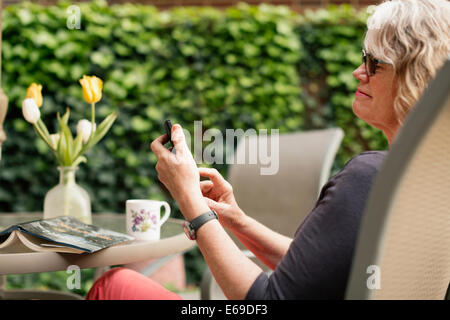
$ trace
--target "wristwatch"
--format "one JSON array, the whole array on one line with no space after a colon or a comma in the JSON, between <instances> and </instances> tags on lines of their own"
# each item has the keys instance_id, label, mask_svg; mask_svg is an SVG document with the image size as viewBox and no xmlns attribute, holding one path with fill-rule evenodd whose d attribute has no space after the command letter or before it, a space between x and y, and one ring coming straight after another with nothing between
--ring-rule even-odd
<instances>
[{"instance_id":1,"label":"wristwatch","mask_svg":"<svg viewBox=\"0 0 450 320\"><path fill-rule=\"evenodd\" d=\"M217 213L213 210L210 211L202 214L194 219L190 222L187 221L183 223L183 228L187 237L191 240L195 240L197 238L196 233L199 228L204 224L209 221L213 219L218 219L218 217Z\"/></svg>"}]
</instances>

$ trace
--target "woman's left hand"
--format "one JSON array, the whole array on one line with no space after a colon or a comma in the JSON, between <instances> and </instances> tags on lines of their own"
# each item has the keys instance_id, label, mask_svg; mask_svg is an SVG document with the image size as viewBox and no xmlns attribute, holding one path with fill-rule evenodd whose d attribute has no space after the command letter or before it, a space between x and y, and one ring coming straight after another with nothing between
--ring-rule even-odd
<instances>
[{"instance_id":1,"label":"woman's left hand","mask_svg":"<svg viewBox=\"0 0 450 320\"><path fill-rule=\"evenodd\" d=\"M180 125L176 124L172 126L172 141L176 150L175 154L163 146L168 142L168 137L166 134L159 137L151 143L151 148L159 160L156 165L159 180L163 183L170 192L172 196L178 203L183 214L188 221L192 220L197 216L209 210L203 197L200 187L200 176L197 166L187 145L183 131Z\"/></svg>"}]
</instances>

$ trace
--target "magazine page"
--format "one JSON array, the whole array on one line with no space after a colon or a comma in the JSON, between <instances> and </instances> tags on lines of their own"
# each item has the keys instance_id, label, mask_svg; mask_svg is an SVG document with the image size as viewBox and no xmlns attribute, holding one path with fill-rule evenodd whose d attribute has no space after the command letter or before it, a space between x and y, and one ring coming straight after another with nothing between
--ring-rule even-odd
<instances>
[{"instance_id":1,"label":"magazine page","mask_svg":"<svg viewBox=\"0 0 450 320\"><path fill-rule=\"evenodd\" d=\"M76 249L76 248L63 245L58 245L54 243L56 242L46 240L42 238L34 236L30 234L22 232L16 230L12 232L17 235L18 239L28 248L38 252L48 252L71 253L76 253L78 254L86 252L85 250Z\"/></svg>"},{"instance_id":2,"label":"magazine page","mask_svg":"<svg viewBox=\"0 0 450 320\"><path fill-rule=\"evenodd\" d=\"M46 240L55 242L55 244L65 245L74 248L82 250L86 252L93 252L127 241L135 239L128 235L105 229L92 225L85 224L72 217L66 216L62 216L53 219L39 220L18 225L21 231Z\"/></svg>"},{"instance_id":3,"label":"magazine page","mask_svg":"<svg viewBox=\"0 0 450 320\"><path fill-rule=\"evenodd\" d=\"M18 235L19 231L12 231L8 236L6 240L1 243L0 244L0 254L17 253L24 253L35 252L32 249L27 247L20 239Z\"/></svg>"}]
</instances>

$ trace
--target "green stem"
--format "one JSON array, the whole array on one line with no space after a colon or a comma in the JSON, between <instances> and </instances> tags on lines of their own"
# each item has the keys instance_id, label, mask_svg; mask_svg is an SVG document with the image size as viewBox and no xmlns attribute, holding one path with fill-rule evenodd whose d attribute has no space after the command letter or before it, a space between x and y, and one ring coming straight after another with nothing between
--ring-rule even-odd
<instances>
[{"instance_id":1,"label":"green stem","mask_svg":"<svg viewBox=\"0 0 450 320\"><path fill-rule=\"evenodd\" d=\"M89 146L91 141L92 141L94 134L95 116L95 103L91 103L91 133L89 138L87 142L83 148L83 152L85 150L87 150L87 146Z\"/></svg>"},{"instance_id":2,"label":"green stem","mask_svg":"<svg viewBox=\"0 0 450 320\"><path fill-rule=\"evenodd\" d=\"M91 134L89 138L89 142L92 138L93 139L94 130L95 122L95 103L91 103Z\"/></svg>"},{"instance_id":3,"label":"green stem","mask_svg":"<svg viewBox=\"0 0 450 320\"><path fill-rule=\"evenodd\" d=\"M84 151L84 147L79 151L81 152L78 152L74 158L74 162L81 156L83 155Z\"/></svg>"},{"instance_id":4,"label":"green stem","mask_svg":"<svg viewBox=\"0 0 450 320\"><path fill-rule=\"evenodd\" d=\"M63 216L69 216L69 200L68 202L69 196L69 187L66 185L64 189L63 203L64 203L63 207L64 209Z\"/></svg>"},{"instance_id":5,"label":"green stem","mask_svg":"<svg viewBox=\"0 0 450 320\"><path fill-rule=\"evenodd\" d=\"M33 124L33 125L35 129L38 134L50 148L52 151L56 151L56 150L53 146L51 141L49 141L42 131L42 130L37 124Z\"/></svg>"},{"instance_id":6,"label":"green stem","mask_svg":"<svg viewBox=\"0 0 450 320\"><path fill-rule=\"evenodd\" d=\"M40 118L37 123L37 124L47 139L51 138L50 137L50 133L49 133L47 128L41 118Z\"/></svg>"},{"instance_id":7,"label":"green stem","mask_svg":"<svg viewBox=\"0 0 450 320\"><path fill-rule=\"evenodd\" d=\"M71 192L73 192L73 185L75 182L75 174L74 170L73 173L71 167L63 166L65 167L60 167L60 184L61 182L64 188L63 201L63 209L64 207L63 214L65 216L69 216L70 214L69 208L70 203L69 200Z\"/></svg>"},{"instance_id":8,"label":"green stem","mask_svg":"<svg viewBox=\"0 0 450 320\"><path fill-rule=\"evenodd\" d=\"M33 124L33 126L36 132L43 140L49 147L54 154L57 159L57 161L61 164L64 162L60 159L59 154L58 154L56 149L54 149L50 141L48 141L37 124Z\"/></svg>"}]
</instances>

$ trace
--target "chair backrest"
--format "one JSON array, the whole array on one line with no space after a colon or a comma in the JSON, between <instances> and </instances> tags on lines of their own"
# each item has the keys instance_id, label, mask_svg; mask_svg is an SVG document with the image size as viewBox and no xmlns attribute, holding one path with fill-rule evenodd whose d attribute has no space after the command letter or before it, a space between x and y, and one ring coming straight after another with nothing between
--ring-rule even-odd
<instances>
[{"instance_id":1,"label":"chair backrest","mask_svg":"<svg viewBox=\"0 0 450 320\"><path fill-rule=\"evenodd\" d=\"M283 134L279 134L279 150L275 150L278 154L278 170L276 174L270 175L262 175L261 170L264 166L258 159L257 164L233 164L229 170L228 181L232 184L235 196L239 205L246 213L265 225L282 234L292 237L300 223L313 206L319 194L321 187L327 182L332 164L343 137L343 131L339 128L327 129ZM267 143L267 150L271 150L271 139L261 140L261 136L244 136L239 142L235 154L237 158L249 154L249 146L256 142L261 143ZM272 155L272 159L277 158Z\"/></svg>"},{"instance_id":2,"label":"chair backrest","mask_svg":"<svg viewBox=\"0 0 450 320\"><path fill-rule=\"evenodd\" d=\"M351 273L347 289L347 299L444 299L448 293L450 278L450 60L447 60L406 120L405 124L391 149L375 182L363 217Z\"/></svg>"}]
</instances>

